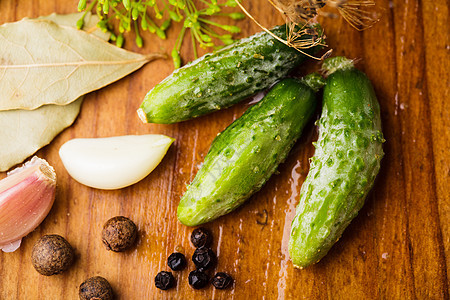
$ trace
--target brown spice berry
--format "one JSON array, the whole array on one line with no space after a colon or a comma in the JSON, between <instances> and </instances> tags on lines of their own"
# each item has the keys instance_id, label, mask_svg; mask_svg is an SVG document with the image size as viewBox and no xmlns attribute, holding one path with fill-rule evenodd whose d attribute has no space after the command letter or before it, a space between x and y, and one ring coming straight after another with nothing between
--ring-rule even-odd
<instances>
[{"instance_id":1,"label":"brown spice berry","mask_svg":"<svg viewBox=\"0 0 450 300\"><path fill-rule=\"evenodd\" d=\"M45 235L39 239L33 247L31 257L33 266L40 274L48 276L59 274L69 268L74 259L74 251L70 244L62 237L53 233L52 235Z\"/></svg>"},{"instance_id":2,"label":"brown spice berry","mask_svg":"<svg viewBox=\"0 0 450 300\"><path fill-rule=\"evenodd\" d=\"M117 216L110 219L104 224L102 234L102 241L108 250L111 250L115 252L120 252L125 250L132 246L136 238L137 234L137 228L135 224L128 218L121 216Z\"/></svg>"},{"instance_id":3,"label":"brown spice berry","mask_svg":"<svg viewBox=\"0 0 450 300\"><path fill-rule=\"evenodd\" d=\"M80 285L79 292L79 298L82 300L113 300L113 292L111 287L108 281L104 278L99 276L95 276L90 278L86 280Z\"/></svg>"}]
</instances>

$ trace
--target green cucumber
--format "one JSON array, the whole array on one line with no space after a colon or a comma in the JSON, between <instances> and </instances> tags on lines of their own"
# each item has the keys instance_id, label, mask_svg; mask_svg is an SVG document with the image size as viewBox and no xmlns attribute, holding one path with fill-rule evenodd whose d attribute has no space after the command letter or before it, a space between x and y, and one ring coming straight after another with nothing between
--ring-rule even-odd
<instances>
[{"instance_id":1,"label":"green cucumber","mask_svg":"<svg viewBox=\"0 0 450 300\"><path fill-rule=\"evenodd\" d=\"M380 167L380 162L384 154L382 147L384 141L381 129L380 108L371 83L364 73L354 68L352 61L343 57L336 57L325 60L323 68L330 74L327 79L323 94L323 108L322 115L319 121L319 137L317 141L315 155L311 158L310 169L306 179L301 189L300 200L292 225L289 246L289 252L294 266L302 268L319 261L340 237L345 229L363 205L366 197L373 184Z\"/></svg>"},{"instance_id":2,"label":"green cucumber","mask_svg":"<svg viewBox=\"0 0 450 300\"><path fill-rule=\"evenodd\" d=\"M294 143L300 136L303 128L313 113L316 107L314 84L310 86L303 82L316 83L325 82L319 74L311 74L306 77L310 80L285 79L275 85L261 101L248 109L243 116L235 121L215 138L201 168L198 172L179 203L177 215L181 223L190 226L195 226L215 219L235 209L254 193L259 190L276 170L278 166L286 157Z\"/></svg>"},{"instance_id":3,"label":"green cucumber","mask_svg":"<svg viewBox=\"0 0 450 300\"><path fill-rule=\"evenodd\" d=\"M190 119L230 106L256 93L269 87L279 80L284 77L307 57L293 48L287 46L277 40L266 32L260 32L248 38L242 39L229 46L211 54L207 54L177 70L148 92L138 110L138 115L144 123L173 123ZM275 35L284 39L286 38L286 25L274 27L272 31ZM320 50L321 46L316 46L303 51L312 54ZM321 30L317 24L317 31ZM305 38L318 38L305 36Z\"/></svg>"}]
</instances>

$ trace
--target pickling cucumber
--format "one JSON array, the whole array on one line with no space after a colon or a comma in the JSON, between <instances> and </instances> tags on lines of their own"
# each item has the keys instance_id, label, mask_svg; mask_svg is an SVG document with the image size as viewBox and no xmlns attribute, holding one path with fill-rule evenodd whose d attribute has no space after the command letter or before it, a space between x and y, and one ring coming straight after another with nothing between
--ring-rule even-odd
<instances>
[{"instance_id":1,"label":"pickling cucumber","mask_svg":"<svg viewBox=\"0 0 450 300\"><path fill-rule=\"evenodd\" d=\"M317 74L309 74L307 79L315 79L301 81L291 78L285 79L276 84L261 101L248 109L240 118L235 121L216 137L211 146L202 166L180 201L177 213L180 222L189 226L195 226L210 221L235 209L254 193L259 190L276 170L278 166L286 157L294 143L300 136L303 128L316 108L315 91L304 82L309 82L313 88L323 84L323 78Z\"/></svg>"},{"instance_id":2,"label":"pickling cucumber","mask_svg":"<svg viewBox=\"0 0 450 300\"><path fill-rule=\"evenodd\" d=\"M307 57L293 48L286 46L267 33L261 32L247 38L242 39L229 46L211 54L207 54L177 70L148 92L138 110L138 115L144 123L173 123L190 119L230 106L256 93L269 87L301 63ZM282 25L271 30L274 34L284 39L286 38L286 26ZM303 50L311 55L320 50L321 46L317 46ZM305 39L318 37L304 36ZM318 32L320 27L316 25Z\"/></svg>"},{"instance_id":3,"label":"pickling cucumber","mask_svg":"<svg viewBox=\"0 0 450 300\"><path fill-rule=\"evenodd\" d=\"M289 252L294 266L302 268L319 261L340 237L345 229L363 205L366 197L373 184L380 167L380 162L384 154L382 147L384 140L381 130L380 110L378 102L371 83L364 73L354 68L352 61L343 57L336 57L325 60L323 67L329 74L323 93L323 108L321 117L319 121L319 136L317 141L315 155L311 159L309 172L306 179L301 188L300 201L292 225L289 246Z\"/></svg>"}]
</instances>

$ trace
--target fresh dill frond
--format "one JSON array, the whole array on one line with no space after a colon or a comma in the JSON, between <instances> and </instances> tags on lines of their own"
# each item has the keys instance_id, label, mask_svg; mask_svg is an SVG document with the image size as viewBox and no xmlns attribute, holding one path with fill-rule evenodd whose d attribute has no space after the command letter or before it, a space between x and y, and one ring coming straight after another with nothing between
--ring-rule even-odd
<instances>
[{"instance_id":1,"label":"fresh dill frond","mask_svg":"<svg viewBox=\"0 0 450 300\"><path fill-rule=\"evenodd\" d=\"M181 67L180 51L186 31L190 31L195 54L197 58L196 44L202 48L221 47L214 42L218 40L225 45L235 42L231 34L240 32L240 27L221 24L210 20L214 16L221 16L236 20L245 18L244 14L239 12L223 13L223 7L236 7L236 1L230 0L220 3L216 0L198 0L198 3L190 0L91 0L88 6L87 0L79 0L78 9L85 12L95 10L100 19L97 26L103 30L112 32L111 39L117 46L122 47L124 42L124 34L134 29L136 38L135 42L138 47L142 47L144 42L141 31L147 31L156 35L162 39L166 39L166 31L170 26L172 22L182 22L182 26L171 53L175 68ZM85 13L77 23L78 28L83 28ZM118 25L114 28L114 19ZM224 32L229 32L220 34L217 30Z\"/></svg>"}]
</instances>

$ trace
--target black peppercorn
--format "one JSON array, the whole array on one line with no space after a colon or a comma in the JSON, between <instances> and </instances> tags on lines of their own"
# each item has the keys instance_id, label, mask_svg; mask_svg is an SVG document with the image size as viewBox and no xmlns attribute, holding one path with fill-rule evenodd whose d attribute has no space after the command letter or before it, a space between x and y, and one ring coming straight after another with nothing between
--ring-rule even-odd
<instances>
[{"instance_id":1,"label":"black peppercorn","mask_svg":"<svg viewBox=\"0 0 450 300\"><path fill-rule=\"evenodd\" d=\"M195 250L193 256L192 255L192 260L197 268L201 270L205 270L210 268L211 267L215 264L216 258L215 254L210 248L204 247L200 247Z\"/></svg>"},{"instance_id":2,"label":"black peppercorn","mask_svg":"<svg viewBox=\"0 0 450 300\"><path fill-rule=\"evenodd\" d=\"M62 237L53 233L52 235L45 235L39 239L33 247L31 257L33 266L40 274L48 276L59 274L69 268L74 259L74 251L70 244Z\"/></svg>"},{"instance_id":3,"label":"black peppercorn","mask_svg":"<svg viewBox=\"0 0 450 300\"><path fill-rule=\"evenodd\" d=\"M189 273L189 278L188 276L189 282L189 284L195 289L200 289L204 287L208 284L208 275L202 271L198 270L194 270Z\"/></svg>"},{"instance_id":4,"label":"black peppercorn","mask_svg":"<svg viewBox=\"0 0 450 300\"><path fill-rule=\"evenodd\" d=\"M233 278L228 274L223 272L218 272L212 279L212 285L217 289L225 289L229 287L232 283L233 282Z\"/></svg>"},{"instance_id":5,"label":"black peppercorn","mask_svg":"<svg viewBox=\"0 0 450 300\"><path fill-rule=\"evenodd\" d=\"M113 300L113 292L111 287L108 281L104 278L99 276L95 276L88 279L81 284L79 288L79 298L82 300Z\"/></svg>"},{"instance_id":6,"label":"black peppercorn","mask_svg":"<svg viewBox=\"0 0 450 300\"><path fill-rule=\"evenodd\" d=\"M155 286L160 289L163 290L167 290L171 288L175 285L175 279L172 274L171 272L162 271L158 273L155 278Z\"/></svg>"},{"instance_id":7,"label":"black peppercorn","mask_svg":"<svg viewBox=\"0 0 450 300\"><path fill-rule=\"evenodd\" d=\"M137 233L137 228L133 221L128 218L121 216L117 216L110 219L104 224L102 234L102 241L108 250L111 250L115 252L120 252L125 250L131 247L136 239Z\"/></svg>"},{"instance_id":8,"label":"black peppercorn","mask_svg":"<svg viewBox=\"0 0 450 300\"><path fill-rule=\"evenodd\" d=\"M198 248L199 247L203 246L207 247L211 244L212 240L212 236L209 230L206 229L201 227L194 230L191 235L191 241L194 246Z\"/></svg>"},{"instance_id":9,"label":"black peppercorn","mask_svg":"<svg viewBox=\"0 0 450 300\"><path fill-rule=\"evenodd\" d=\"M181 253L177 252L173 253L168 257L168 266L174 271L179 271L185 268L187 263L186 260L185 256Z\"/></svg>"}]
</instances>

